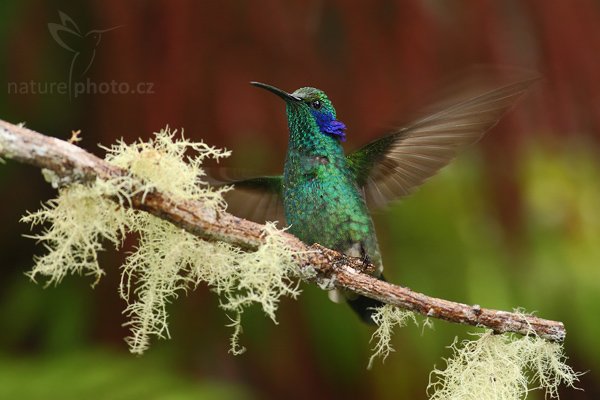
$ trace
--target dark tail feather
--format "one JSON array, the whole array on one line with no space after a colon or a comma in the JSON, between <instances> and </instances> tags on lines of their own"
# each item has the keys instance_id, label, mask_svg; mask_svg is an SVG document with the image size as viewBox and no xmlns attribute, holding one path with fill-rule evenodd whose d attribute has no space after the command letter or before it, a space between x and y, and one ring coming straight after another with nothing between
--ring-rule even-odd
<instances>
[{"instance_id":1,"label":"dark tail feather","mask_svg":"<svg viewBox=\"0 0 600 400\"><path fill-rule=\"evenodd\" d=\"M360 295L352 299L347 299L347 302L352 309L359 317L362 321L368 324L373 325L375 324L372 318L373 314L377 311L375 309L380 307L384 305L384 303L378 300L376 300ZM378 279L386 281L382 274Z\"/></svg>"}]
</instances>

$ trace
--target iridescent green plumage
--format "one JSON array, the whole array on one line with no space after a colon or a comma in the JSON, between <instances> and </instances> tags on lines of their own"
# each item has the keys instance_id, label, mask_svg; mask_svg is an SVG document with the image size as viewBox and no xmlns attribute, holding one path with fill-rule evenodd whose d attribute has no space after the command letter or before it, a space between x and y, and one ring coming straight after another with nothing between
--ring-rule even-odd
<instances>
[{"instance_id":1,"label":"iridescent green plumage","mask_svg":"<svg viewBox=\"0 0 600 400\"><path fill-rule=\"evenodd\" d=\"M286 224L290 224L290 231L306 243L319 243L327 247L351 253L356 256L363 256L380 266L380 258L372 222L362 195L350 169L342 147L338 138L324 133L315 118L314 113L330 114L335 121L335 110L323 92L310 88L302 88L292 94L301 100L287 102L288 123L290 130L290 137L284 171L282 190ZM320 104L319 110L315 110L313 104Z\"/></svg>"},{"instance_id":2,"label":"iridescent green plumage","mask_svg":"<svg viewBox=\"0 0 600 400\"><path fill-rule=\"evenodd\" d=\"M493 126L535 79L526 79L460 101L377 140L346 156L340 142L345 140L345 125L338 120L332 104L323 91L312 88L301 88L290 94L268 85L253 83L285 99L289 130L289 142L283 176L264 177L232 181L236 189L230 199L234 205L236 195L242 194L246 210L242 215L261 222L265 220L282 220L277 211L282 200L286 226L290 225L290 232L308 244L317 243L356 257L361 257L377 266L376 276L380 276L383 268L373 224L368 207L380 206L408 194L452 160L458 151L477 140ZM366 321L370 320L370 307L377 305L376 301L345 292L350 305Z\"/></svg>"}]
</instances>

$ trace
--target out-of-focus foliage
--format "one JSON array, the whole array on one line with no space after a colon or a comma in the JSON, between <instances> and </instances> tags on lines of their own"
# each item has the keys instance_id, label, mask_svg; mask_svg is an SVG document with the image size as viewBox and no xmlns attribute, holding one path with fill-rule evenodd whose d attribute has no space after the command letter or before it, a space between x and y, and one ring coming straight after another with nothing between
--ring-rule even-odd
<instances>
[{"instance_id":1,"label":"out-of-focus foliage","mask_svg":"<svg viewBox=\"0 0 600 400\"><path fill-rule=\"evenodd\" d=\"M241 400L254 398L246 388L231 383L215 380L200 380L195 382L188 378L182 378L173 365L162 363L157 360L142 362L138 359L109 351L96 350L85 353L64 354L44 357L0 358L0 399L29 399L36 400L59 399L66 400L99 399L124 400L137 399L183 400L188 399L211 400Z\"/></svg>"},{"instance_id":2,"label":"out-of-focus foliage","mask_svg":"<svg viewBox=\"0 0 600 400\"><path fill-rule=\"evenodd\" d=\"M520 286L519 298L529 304L542 303L569 327L567 343L574 352L588 361L590 369L597 371L600 366L600 347L597 342L600 335L600 320L596 317L600 311L600 207L600 161L594 148L585 143L566 143L551 149L536 148L524 162L523 186L525 190L527 203L527 244L530 250L523 256L517 279L530 284ZM542 306L534 306L541 311Z\"/></svg>"}]
</instances>

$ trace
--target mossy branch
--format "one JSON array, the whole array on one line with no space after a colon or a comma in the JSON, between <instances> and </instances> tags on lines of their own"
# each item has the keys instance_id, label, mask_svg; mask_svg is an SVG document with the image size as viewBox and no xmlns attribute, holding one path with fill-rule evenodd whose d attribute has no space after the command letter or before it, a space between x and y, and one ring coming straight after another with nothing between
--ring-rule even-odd
<instances>
[{"instance_id":1,"label":"mossy branch","mask_svg":"<svg viewBox=\"0 0 600 400\"><path fill-rule=\"evenodd\" d=\"M520 313L486 309L476 305L468 305L427 296L409 289L378 280L367 274L375 269L372 265L316 244L309 246L290 234L282 233L288 248L294 251L296 262L304 273L305 280L317 283L321 286L343 288L400 308L416 312L426 316L457 323L490 328L497 333L511 332L525 335L534 334L543 339L558 342L564 341L566 333L563 323ZM0 157L32 165L52 172L54 185L61 186L83 182L92 182L97 179L106 180L126 176L127 172L87 152L71 143L37 133L20 125L16 125L0 120ZM181 200L155 189L147 191L140 179L139 186L129 188L131 195L125 205L135 209L142 210L169 222L202 239L210 241L221 241L248 250L257 250L265 241L265 226L248 221L206 206L201 202L190 200Z\"/></svg>"}]
</instances>

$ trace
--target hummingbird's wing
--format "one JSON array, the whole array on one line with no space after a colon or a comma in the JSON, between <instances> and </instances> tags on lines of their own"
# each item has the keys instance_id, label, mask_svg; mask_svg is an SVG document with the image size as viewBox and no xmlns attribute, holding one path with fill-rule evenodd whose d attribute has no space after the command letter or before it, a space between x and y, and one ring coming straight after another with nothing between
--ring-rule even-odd
<instances>
[{"instance_id":1,"label":"hummingbird's wing","mask_svg":"<svg viewBox=\"0 0 600 400\"><path fill-rule=\"evenodd\" d=\"M426 180L451 161L460 150L480 139L484 133L493 127L504 114L537 78L531 78L492 90L456 103L431 115L417 120L410 125L372 142L347 156L347 161L359 186L364 188L367 203L372 207L381 207L412 192Z\"/></svg>"},{"instance_id":2,"label":"hummingbird's wing","mask_svg":"<svg viewBox=\"0 0 600 400\"><path fill-rule=\"evenodd\" d=\"M66 14L59 10L59 16L62 24L52 23L48 23L49 32L54 40L62 47L69 51L74 52L78 51L78 47L80 47L83 36L76 23Z\"/></svg>"},{"instance_id":3,"label":"hummingbird's wing","mask_svg":"<svg viewBox=\"0 0 600 400\"><path fill-rule=\"evenodd\" d=\"M267 221L277 221L280 227L285 226L285 218L283 209L282 194L282 176L267 176L247 178L243 176L244 174L223 168L208 169L208 183L214 186L233 185L234 189L224 193L224 197L228 205L227 211L237 216L263 224Z\"/></svg>"}]
</instances>

